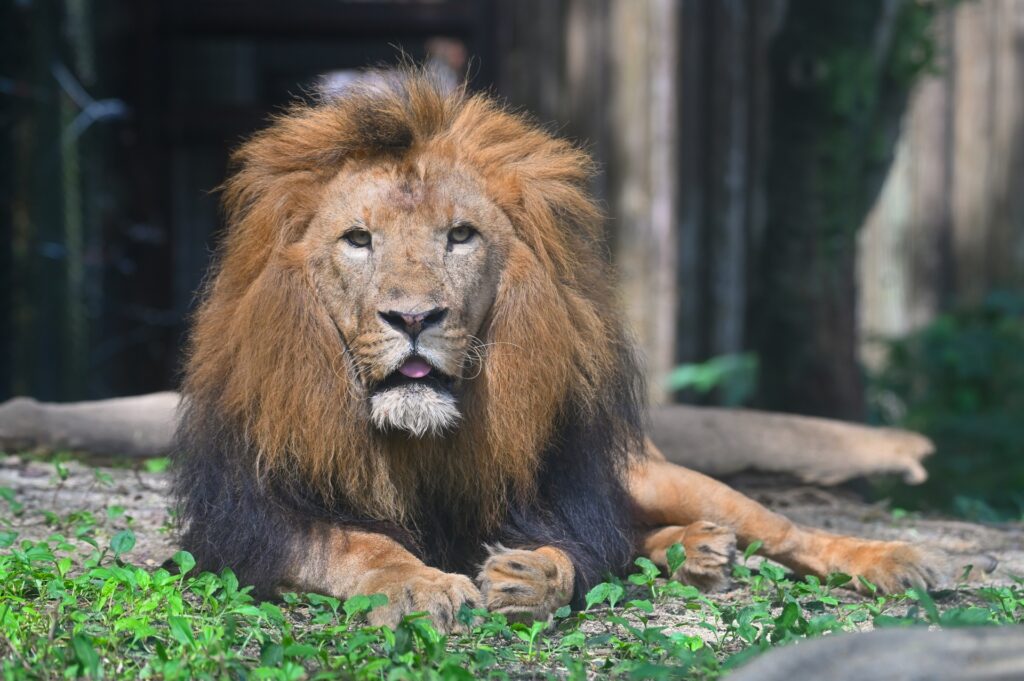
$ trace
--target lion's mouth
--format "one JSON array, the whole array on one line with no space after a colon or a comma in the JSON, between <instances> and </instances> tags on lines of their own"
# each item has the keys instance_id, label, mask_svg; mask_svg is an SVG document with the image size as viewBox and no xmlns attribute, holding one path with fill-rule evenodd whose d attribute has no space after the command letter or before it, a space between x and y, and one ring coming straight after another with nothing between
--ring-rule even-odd
<instances>
[{"instance_id":1,"label":"lion's mouth","mask_svg":"<svg viewBox=\"0 0 1024 681\"><path fill-rule=\"evenodd\" d=\"M398 369L399 373L409 378L416 379L424 378L431 373L432 369L431 365L422 358L414 355L406 359Z\"/></svg>"},{"instance_id":2,"label":"lion's mouth","mask_svg":"<svg viewBox=\"0 0 1024 681\"><path fill-rule=\"evenodd\" d=\"M410 385L421 385L427 388L433 388L440 391L451 392L454 385L453 379L431 365L423 358L417 355L411 355L397 369L387 376L374 387L372 391L377 393L398 387Z\"/></svg>"},{"instance_id":3,"label":"lion's mouth","mask_svg":"<svg viewBox=\"0 0 1024 681\"><path fill-rule=\"evenodd\" d=\"M440 435L454 427L461 417L452 388L453 380L433 367L424 358L412 356L374 388L370 400L372 422L382 431L399 430L419 438L427 434Z\"/></svg>"}]
</instances>

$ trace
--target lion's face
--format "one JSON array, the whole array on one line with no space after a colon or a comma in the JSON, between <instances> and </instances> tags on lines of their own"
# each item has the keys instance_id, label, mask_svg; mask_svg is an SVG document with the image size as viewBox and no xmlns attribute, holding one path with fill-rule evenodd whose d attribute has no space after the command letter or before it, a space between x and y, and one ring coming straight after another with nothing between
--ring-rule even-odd
<instances>
[{"instance_id":1,"label":"lion's face","mask_svg":"<svg viewBox=\"0 0 1024 681\"><path fill-rule=\"evenodd\" d=\"M493 303L514 232L508 218L484 193L475 176L439 159L419 158L411 162L351 164L329 184L304 240L315 285L340 334L356 379L366 392L372 423L383 431L397 429L416 436L444 433L460 419L459 397L464 384L480 372L481 330Z\"/></svg>"}]
</instances>

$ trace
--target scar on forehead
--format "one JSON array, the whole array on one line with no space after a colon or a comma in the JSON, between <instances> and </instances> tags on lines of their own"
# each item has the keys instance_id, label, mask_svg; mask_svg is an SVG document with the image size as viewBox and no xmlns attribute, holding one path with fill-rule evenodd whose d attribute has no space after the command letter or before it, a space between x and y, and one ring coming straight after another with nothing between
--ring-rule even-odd
<instances>
[{"instance_id":1,"label":"scar on forehead","mask_svg":"<svg viewBox=\"0 0 1024 681\"><path fill-rule=\"evenodd\" d=\"M429 190L425 176L425 169L421 161L417 160L402 164L394 169L394 178L385 200L400 210L414 210L426 201Z\"/></svg>"},{"instance_id":2,"label":"scar on forehead","mask_svg":"<svg viewBox=\"0 0 1024 681\"><path fill-rule=\"evenodd\" d=\"M397 180L386 196L386 201L398 209L409 211L414 210L426 200L428 191L425 183L418 179L406 177Z\"/></svg>"}]
</instances>

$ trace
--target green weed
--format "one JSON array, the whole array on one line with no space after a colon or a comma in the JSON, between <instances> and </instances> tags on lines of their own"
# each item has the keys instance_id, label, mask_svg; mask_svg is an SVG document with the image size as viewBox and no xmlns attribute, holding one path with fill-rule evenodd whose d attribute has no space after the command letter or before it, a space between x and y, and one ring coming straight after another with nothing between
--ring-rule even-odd
<instances>
[{"instance_id":1,"label":"green weed","mask_svg":"<svg viewBox=\"0 0 1024 681\"><path fill-rule=\"evenodd\" d=\"M128 558L138 539L124 508L111 507L102 516L87 512L60 514L26 509L11 489L0 490L0 671L7 679L51 678L362 679L584 678L597 676L628 679L715 678L761 651L793 640L852 630L869 622L876 626L953 626L1010 624L1024 622L1024 586L952 591L935 597L912 590L900 595L859 598L843 587L851 580L844 575L798 581L769 561L754 569L743 560L733 575L743 588L723 596L700 594L695 588L663 578L652 562L639 558L637 574L599 584L588 593L584 611L559 610L551 623L509 623L501 614L464 610L459 616L472 625L466 633L443 636L421 615L410 615L395 629L367 626L365 614L385 601L381 595L360 595L344 601L317 594L285 594L276 602L256 602L232 572L195 574L193 557L185 551L173 555L174 570L136 566ZM51 533L39 541L18 538L25 526L42 524ZM680 546L668 552L673 573L686 559Z\"/></svg>"}]
</instances>

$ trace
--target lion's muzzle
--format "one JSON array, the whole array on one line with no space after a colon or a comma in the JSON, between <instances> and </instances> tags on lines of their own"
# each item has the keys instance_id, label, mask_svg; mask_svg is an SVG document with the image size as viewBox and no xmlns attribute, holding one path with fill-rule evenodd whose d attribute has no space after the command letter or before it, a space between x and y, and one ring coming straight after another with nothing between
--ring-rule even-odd
<instances>
[{"instance_id":1,"label":"lion's muzzle","mask_svg":"<svg viewBox=\"0 0 1024 681\"><path fill-rule=\"evenodd\" d=\"M428 435L440 435L454 427L461 417L456 398L453 394L451 379L434 369L424 358L411 354L395 371L373 389L371 396L371 419L375 426L383 431L400 430L416 437Z\"/></svg>"}]
</instances>

